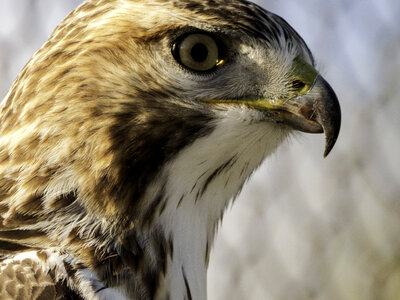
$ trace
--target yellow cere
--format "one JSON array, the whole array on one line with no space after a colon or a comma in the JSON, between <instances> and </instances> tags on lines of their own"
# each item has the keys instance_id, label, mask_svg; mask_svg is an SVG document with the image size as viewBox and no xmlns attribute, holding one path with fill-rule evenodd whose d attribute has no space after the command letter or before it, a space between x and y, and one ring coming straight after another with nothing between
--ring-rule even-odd
<instances>
[{"instance_id":1,"label":"yellow cere","mask_svg":"<svg viewBox=\"0 0 400 300\"><path fill-rule=\"evenodd\" d=\"M290 73L292 74L291 79L292 86L289 88L297 95L301 95L305 94L310 90L314 83L318 74L314 67L307 63L303 59L296 57L293 62L292 68ZM302 83L297 85L295 85L296 83Z\"/></svg>"}]
</instances>

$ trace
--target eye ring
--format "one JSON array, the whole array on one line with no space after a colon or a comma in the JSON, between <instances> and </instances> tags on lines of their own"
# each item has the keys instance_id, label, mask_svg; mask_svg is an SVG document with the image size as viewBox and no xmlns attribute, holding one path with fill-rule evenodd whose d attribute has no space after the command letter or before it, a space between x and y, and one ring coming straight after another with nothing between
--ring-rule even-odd
<instances>
[{"instance_id":1,"label":"eye ring","mask_svg":"<svg viewBox=\"0 0 400 300\"><path fill-rule=\"evenodd\" d=\"M172 53L176 61L188 69L199 72L204 72L211 71L218 67L222 66L225 62L224 57L224 50L221 42L211 35L204 33L191 33L182 36L172 45Z\"/></svg>"}]
</instances>

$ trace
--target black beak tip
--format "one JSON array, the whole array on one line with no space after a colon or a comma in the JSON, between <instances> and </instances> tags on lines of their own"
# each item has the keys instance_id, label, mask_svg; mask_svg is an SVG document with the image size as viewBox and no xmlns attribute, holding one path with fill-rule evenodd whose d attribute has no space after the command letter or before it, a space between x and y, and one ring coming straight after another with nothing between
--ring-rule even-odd
<instances>
[{"instance_id":1,"label":"black beak tip","mask_svg":"<svg viewBox=\"0 0 400 300\"><path fill-rule=\"evenodd\" d=\"M325 143L324 158L326 158L333 148L338 138L340 130L341 122L341 113L339 103L337 99L335 94L332 101L337 103L336 105L332 105L331 109L325 110L324 112L320 112L320 117L329 116L325 120L321 120L320 123L322 125L325 136Z\"/></svg>"},{"instance_id":2,"label":"black beak tip","mask_svg":"<svg viewBox=\"0 0 400 300\"><path fill-rule=\"evenodd\" d=\"M325 135L325 143L324 158L326 158L331 151L335 144L337 140L340 131L341 121L341 111L339 102L337 97L335 93L329 84L321 77L318 79L322 81L320 84L324 87L322 94L321 101L318 102L317 107L318 114L317 115L317 121L323 128Z\"/></svg>"},{"instance_id":3,"label":"black beak tip","mask_svg":"<svg viewBox=\"0 0 400 300\"><path fill-rule=\"evenodd\" d=\"M337 138L332 139L328 138L326 138L324 154L323 157L326 158L329 154L333 148L336 142Z\"/></svg>"}]
</instances>

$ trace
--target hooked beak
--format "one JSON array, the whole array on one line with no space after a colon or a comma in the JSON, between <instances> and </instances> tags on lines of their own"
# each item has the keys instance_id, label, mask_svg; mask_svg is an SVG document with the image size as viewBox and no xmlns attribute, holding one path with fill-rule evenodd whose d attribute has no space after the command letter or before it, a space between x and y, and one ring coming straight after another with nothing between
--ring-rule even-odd
<instances>
[{"instance_id":1,"label":"hooked beak","mask_svg":"<svg viewBox=\"0 0 400 300\"><path fill-rule=\"evenodd\" d=\"M285 100L276 102L269 99L243 100L219 100L213 99L203 100L203 102L214 104L228 104L245 105L252 108L264 111L272 121L290 126L291 128L308 133L325 133L325 143L324 158L328 155L334 146L339 134L341 122L341 112L339 103L335 93L331 87L322 76L318 74L308 66L304 67L303 63L300 65L309 72L302 76L306 84L297 94Z\"/></svg>"},{"instance_id":2,"label":"hooked beak","mask_svg":"<svg viewBox=\"0 0 400 300\"><path fill-rule=\"evenodd\" d=\"M307 93L292 98L284 102L276 108L277 110L279 120L297 130L309 133L320 133L324 132L325 136L325 146L324 157L326 157L330 152L335 144L339 134L341 122L341 112L339 103L335 93L331 87L322 76L318 75L313 85Z\"/></svg>"}]
</instances>

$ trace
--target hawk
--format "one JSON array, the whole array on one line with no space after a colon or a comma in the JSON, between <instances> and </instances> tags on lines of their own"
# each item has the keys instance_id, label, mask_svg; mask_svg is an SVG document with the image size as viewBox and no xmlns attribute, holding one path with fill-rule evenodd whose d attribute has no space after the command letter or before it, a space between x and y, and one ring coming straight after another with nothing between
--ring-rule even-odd
<instances>
[{"instance_id":1,"label":"hawk","mask_svg":"<svg viewBox=\"0 0 400 300\"><path fill-rule=\"evenodd\" d=\"M256 168L293 132L325 133L326 141L325 156L329 153L338 137L341 116L338 100L330 86L317 71L312 54L299 34L280 17L245 0L87 0L67 16L43 46L25 66L1 104L0 115L0 298L8 299L206 299L206 272L213 240L224 210Z\"/></svg>"}]
</instances>

